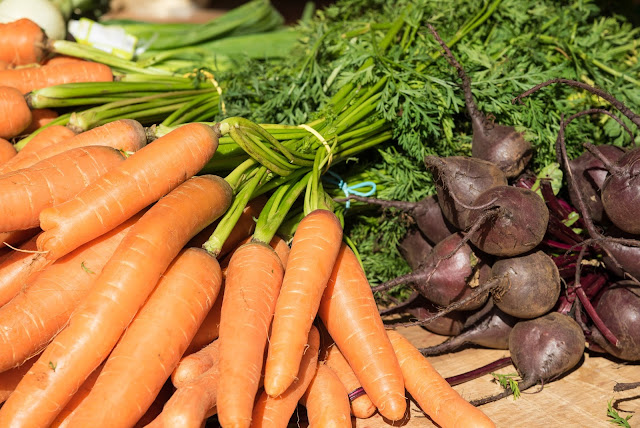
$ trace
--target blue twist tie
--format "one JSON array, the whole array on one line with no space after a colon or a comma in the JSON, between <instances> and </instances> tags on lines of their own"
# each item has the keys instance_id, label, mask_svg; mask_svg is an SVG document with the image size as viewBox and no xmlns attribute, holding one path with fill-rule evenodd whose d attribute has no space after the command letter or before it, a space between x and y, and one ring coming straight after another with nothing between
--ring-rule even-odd
<instances>
[{"instance_id":1,"label":"blue twist tie","mask_svg":"<svg viewBox=\"0 0 640 428\"><path fill-rule=\"evenodd\" d=\"M367 197L375 194L377 189L376 183L370 181L366 181L355 184L350 186L337 174L331 171L326 172L334 178L326 177L325 176L325 180L338 186L343 192L347 200L345 204L345 208L348 209L350 208L350 204L349 195L351 194L364 197ZM369 188L369 191L364 192L357 190L363 188Z\"/></svg>"}]
</instances>

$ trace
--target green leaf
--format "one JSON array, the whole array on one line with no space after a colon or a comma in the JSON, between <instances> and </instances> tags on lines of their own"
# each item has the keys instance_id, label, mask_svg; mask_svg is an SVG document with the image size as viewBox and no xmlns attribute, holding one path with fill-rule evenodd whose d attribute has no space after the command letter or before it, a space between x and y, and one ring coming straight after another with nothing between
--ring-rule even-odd
<instances>
[{"instance_id":1,"label":"green leaf","mask_svg":"<svg viewBox=\"0 0 640 428\"><path fill-rule=\"evenodd\" d=\"M626 428L630 428L629 420L631 419L632 415L630 415L624 418L618 414L618 413L613 407L612 403L613 399L608 402L607 412L608 422Z\"/></svg>"},{"instance_id":2,"label":"green leaf","mask_svg":"<svg viewBox=\"0 0 640 428\"><path fill-rule=\"evenodd\" d=\"M86 272L90 274L95 274L95 272L94 272L86 266L85 262L83 261L81 264L81 268Z\"/></svg>"},{"instance_id":3,"label":"green leaf","mask_svg":"<svg viewBox=\"0 0 640 428\"><path fill-rule=\"evenodd\" d=\"M495 373L491 373L495 380L497 380L503 388L508 389L513 393L514 400L518 399L521 395L517 379L519 379L519 375L517 373L501 374Z\"/></svg>"}]
</instances>

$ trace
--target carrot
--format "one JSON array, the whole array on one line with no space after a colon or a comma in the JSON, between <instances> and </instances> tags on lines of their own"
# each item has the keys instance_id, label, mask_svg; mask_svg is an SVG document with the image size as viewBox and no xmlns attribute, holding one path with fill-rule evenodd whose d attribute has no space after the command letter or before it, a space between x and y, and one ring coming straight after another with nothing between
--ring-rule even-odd
<instances>
[{"instance_id":1,"label":"carrot","mask_svg":"<svg viewBox=\"0 0 640 428\"><path fill-rule=\"evenodd\" d=\"M21 92L14 88L5 85L4 81L0 78L3 86L0 86L0 117L2 117L0 124L0 137L5 139L14 137L20 134L28 127L32 120L32 114ZM7 71L0 71L1 74Z\"/></svg>"},{"instance_id":2,"label":"carrot","mask_svg":"<svg viewBox=\"0 0 640 428\"><path fill-rule=\"evenodd\" d=\"M218 338L222 303L224 292L224 282L213 306L208 313L194 336L185 353L187 355L198 352Z\"/></svg>"},{"instance_id":3,"label":"carrot","mask_svg":"<svg viewBox=\"0 0 640 428\"><path fill-rule=\"evenodd\" d=\"M32 109L31 111L32 119L30 125L22 133L29 134L43 126L47 124L58 117L58 113L51 109L43 108L41 109Z\"/></svg>"},{"instance_id":4,"label":"carrot","mask_svg":"<svg viewBox=\"0 0 640 428\"><path fill-rule=\"evenodd\" d=\"M163 275L156 288L134 319L107 360L103 370L89 395L78 408L69 422L69 426L87 426L124 427L133 426L149 407L172 372L206 314L211 307L219 291L222 279L219 265L216 259L202 249L189 247L178 255Z\"/></svg>"},{"instance_id":5,"label":"carrot","mask_svg":"<svg viewBox=\"0 0 640 428\"><path fill-rule=\"evenodd\" d=\"M43 65L51 66L72 63L81 64L87 61L79 58L63 55L56 55L44 61Z\"/></svg>"},{"instance_id":6,"label":"carrot","mask_svg":"<svg viewBox=\"0 0 640 428\"><path fill-rule=\"evenodd\" d=\"M300 223L295 233L280 294L276 305L265 370L265 391L271 396L281 395L293 382L298 371L309 329L316 315L322 294L326 286L338 253L342 236L342 230L339 220L332 212L325 210L316 210L307 215Z\"/></svg>"},{"instance_id":7,"label":"carrot","mask_svg":"<svg viewBox=\"0 0 640 428\"><path fill-rule=\"evenodd\" d=\"M67 404L58 415L57 417L51 425L50 428L64 428L69 427L69 422L81 404L87 399L99 376L104 367L104 364L102 364L92 372L73 395Z\"/></svg>"},{"instance_id":8,"label":"carrot","mask_svg":"<svg viewBox=\"0 0 640 428\"><path fill-rule=\"evenodd\" d=\"M12 246L21 244L30 239L38 233L42 231L38 228L33 228L29 229L21 230L6 232L0 232L0 244L8 244Z\"/></svg>"},{"instance_id":9,"label":"carrot","mask_svg":"<svg viewBox=\"0 0 640 428\"><path fill-rule=\"evenodd\" d=\"M119 167L104 176L68 202L43 211L40 216L41 228L45 231L38 240L38 248L49 252L47 257L58 257L70 251L113 228L146 206L152 203L198 172L214 154L218 145L219 130L200 123L190 123L182 126L144 147L128 158Z\"/></svg>"},{"instance_id":10,"label":"carrot","mask_svg":"<svg viewBox=\"0 0 640 428\"><path fill-rule=\"evenodd\" d=\"M191 382L178 388L171 398L167 402L159 416L151 423L146 428L196 428L204 425L204 420L208 417L214 415L217 411L216 404L219 375L219 371L218 358L216 354L217 346L213 347L212 361L213 365L208 370Z\"/></svg>"},{"instance_id":11,"label":"carrot","mask_svg":"<svg viewBox=\"0 0 640 428\"><path fill-rule=\"evenodd\" d=\"M325 365L319 365L315 375L300 401L306 407L309 423L309 428L322 427L340 427L351 428L350 406L347 391L335 372Z\"/></svg>"},{"instance_id":12,"label":"carrot","mask_svg":"<svg viewBox=\"0 0 640 428\"><path fill-rule=\"evenodd\" d=\"M0 166L6 162L15 156L16 156L17 152L12 143L3 138L0 138Z\"/></svg>"},{"instance_id":13,"label":"carrot","mask_svg":"<svg viewBox=\"0 0 640 428\"><path fill-rule=\"evenodd\" d=\"M160 415L164 407L173 394L175 390L171 382L167 381L163 386L161 390L156 397L154 401L149 408L142 417L138 420L134 426L134 428L141 428L145 427L149 424Z\"/></svg>"},{"instance_id":14,"label":"carrot","mask_svg":"<svg viewBox=\"0 0 640 428\"><path fill-rule=\"evenodd\" d=\"M32 357L20 366L4 371L0 373L0 404L7 400L16 387L19 382L32 366L37 359L37 357Z\"/></svg>"},{"instance_id":15,"label":"carrot","mask_svg":"<svg viewBox=\"0 0 640 428\"><path fill-rule=\"evenodd\" d=\"M452 427L495 427L494 423L480 410L463 399L431 365L428 361L409 341L396 331L388 331L387 333L401 367L407 391L411 394L424 412L436 423L443 428Z\"/></svg>"},{"instance_id":16,"label":"carrot","mask_svg":"<svg viewBox=\"0 0 640 428\"><path fill-rule=\"evenodd\" d=\"M343 243L327 287L322 299L318 313L325 326L354 372L370 399L384 417L394 421L402 419L406 410L406 403L402 373L388 338L366 276L353 252Z\"/></svg>"},{"instance_id":17,"label":"carrot","mask_svg":"<svg viewBox=\"0 0 640 428\"><path fill-rule=\"evenodd\" d=\"M11 66L7 61L1 60L0 61L0 70L5 70L9 68L11 68Z\"/></svg>"},{"instance_id":18,"label":"carrot","mask_svg":"<svg viewBox=\"0 0 640 428\"><path fill-rule=\"evenodd\" d=\"M101 146L92 146L73 149L50 158L45 159L30 167L10 173L0 177L0 232L22 230L39 226L39 215L42 210L69 200L108 171L124 160L122 153L113 148Z\"/></svg>"},{"instance_id":19,"label":"carrot","mask_svg":"<svg viewBox=\"0 0 640 428\"><path fill-rule=\"evenodd\" d=\"M33 137L19 152L19 156L22 157L31 152L38 152L45 149L45 148L69 139L75 136L76 134L71 128L60 125L52 125L47 127ZM104 143L100 145L109 145Z\"/></svg>"},{"instance_id":20,"label":"carrot","mask_svg":"<svg viewBox=\"0 0 640 428\"><path fill-rule=\"evenodd\" d=\"M171 375L171 381L176 388L180 388L187 385L208 370L215 364L218 364L219 356L219 341L215 340L208 345L196 352L181 359Z\"/></svg>"},{"instance_id":21,"label":"carrot","mask_svg":"<svg viewBox=\"0 0 640 428\"><path fill-rule=\"evenodd\" d=\"M222 304L220 324L220 376L218 388L219 394L217 402L220 423L226 427L249 427L251 422L251 414L262 371L266 343L284 272L280 258L270 246L257 242L252 242L237 249L232 256L228 269L225 284L225 292Z\"/></svg>"},{"instance_id":22,"label":"carrot","mask_svg":"<svg viewBox=\"0 0 640 428\"><path fill-rule=\"evenodd\" d=\"M37 252L36 242L37 236L31 239L20 246L20 251L15 251L0 263L0 306L4 305L17 295L26 281L33 275L35 275L55 260L47 259L43 253Z\"/></svg>"},{"instance_id":23,"label":"carrot","mask_svg":"<svg viewBox=\"0 0 640 428\"><path fill-rule=\"evenodd\" d=\"M299 365L299 371L296 379L288 389L281 395L277 397L271 397L264 390L260 395L255 404L252 415L252 427L286 427L295 409L298 402L308 387L316 373L317 363L319 348L319 334L317 328L313 326L310 330L303 357Z\"/></svg>"},{"instance_id":24,"label":"carrot","mask_svg":"<svg viewBox=\"0 0 640 428\"><path fill-rule=\"evenodd\" d=\"M331 346L325 359L326 365L334 371L348 392L351 393L362 387L352 369L340 351L337 346ZM350 403L351 413L357 418L364 419L372 416L375 412L376 408L366 394L354 398Z\"/></svg>"},{"instance_id":25,"label":"carrot","mask_svg":"<svg viewBox=\"0 0 640 428\"><path fill-rule=\"evenodd\" d=\"M20 65L40 62L44 56L45 50L46 35L38 25L29 19L24 18L5 24L0 24L0 39L2 42L2 49L0 49L0 60L5 61L11 65Z\"/></svg>"},{"instance_id":26,"label":"carrot","mask_svg":"<svg viewBox=\"0 0 640 428\"><path fill-rule=\"evenodd\" d=\"M27 94L31 91L62 84L88 82L108 82L113 80L113 75L111 69L106 65L95 62L83 61L83 64L75 63L68 63L56 65L47 65L40 67L33 67L14 69L0 70L0 81L4 85L12 87L16 89L22 94Z\"/></svg>"},{"instance_id":27,"label":"carrot","mask_svg":"<svg viewBox=\"0 0 640 428\"><path fill-rule=\"evenodd\" d=\"M100 145L107 146L126 152L135 152L146 144L146 137L144 129L141 124L134 120L124 119L115 121L68 138L62 137L61 141L39 150L33 149L26 152L21 151L18 155L0 167L0 174L6 174L10 172L29 167L44 159L51 157L74 148ZM34 138L26 147L36 139Z\"/></svg>"},{"instance_id":28,"label":"carrot","mask_svg":"<svg viewBox=\"0 0 640 428\"><path fill-rule=\"evenodd\" d=\"M0 325L5 326L0 332L0 371L8 369L22 363L31 356L42 351L58 332L64 328L76 307L87 294L106 263L129 230L140 216L136 216L110 232L88 243L54 263L25 284L25 288L9 302L0 308Z\"/></svg>"},{"instance_id":29,"label":"carrot","mask_svg":"<svg viewBox=\"0 0 640 428\"><path fill-rule=\"evenodd\" d=\"M271 240L269 245L272 247L278 256L282 264L284 269L286 270L288 263L290 252L290 248L286 241L282 238L278 236L274 236Z\"/></svg>"},{"instance_id":30,"label":"carrot","mask_svg":"<svg viewBox=\"0 0 640 428\"><path fill-rule=\"evenodd\" d=\"M160 277L188 240L227 210L232 196L232 189L222 178L206 175L192 178L176 188L147 211L125 237L103 270L91 290L73 314L68 325L45 350L30 372L25 376L9 399L0 410L0 426L11 424L15 427L45 426L51 423L73 394L90 373L106 358L136 313L150 294Z\"/></svg>"}]
</instances>

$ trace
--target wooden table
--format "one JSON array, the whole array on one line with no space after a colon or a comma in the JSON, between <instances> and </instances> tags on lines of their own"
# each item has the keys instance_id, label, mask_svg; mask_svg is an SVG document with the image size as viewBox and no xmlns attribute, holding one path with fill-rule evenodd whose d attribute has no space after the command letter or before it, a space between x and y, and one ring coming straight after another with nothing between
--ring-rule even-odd
<instances>
[{"instance_id":1,"label":"wooden table","mask_svg":"<svg viewBox=\"0 0 640 428\"><path fill-rule=\"evenodd\" d=\"M521 397L514 401L511 397L480 407L499 427L550 427L612 427L617 426L607 422L607 403L611 400L621 416L635 415L629 421L631 427L640 427L640 388L623 392L612 392L616 382L640 382L640 364L622 364L596 354L587 352L579 367L564 377L546 385L542 391L538 392L539 386L523 393ZM491 362L508 355L508 351L469 348L458 352L443 356L428 358L434 367L445 377L456 375ZM358 420L353 423L356 428L377 428L393 426L414 427L431 427L436 426L412 402L408 419L394 424L384 420L377 414L366 420ZM457 386L454 388L465 398L470 400L499 392L503 389L493 381L491 374ZM418 347L429 346L440 342L445 338L433 334L419 327L411 327L398 330ZM500 373L516 373L512 365L496 371Z\"/></svg>"}]
</instances>

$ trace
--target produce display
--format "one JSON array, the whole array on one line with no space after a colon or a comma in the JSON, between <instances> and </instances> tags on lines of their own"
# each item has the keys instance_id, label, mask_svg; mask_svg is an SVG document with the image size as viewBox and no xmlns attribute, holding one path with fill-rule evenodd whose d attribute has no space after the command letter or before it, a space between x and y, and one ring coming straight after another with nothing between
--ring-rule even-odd
<instances>
[{"instance_id":1,"label":"produce display","mask_svg":"<svg viewBox=\"0 0 640 428\"><path fill-rule=\"evenodd\" d=\"M469 0L340 0L318 11L309 3L297 24L288 26L269 0L252 0L205 23L157 23L103 17L109 2L84 0L44 1L45 17L29 14L39 4L2 0L0 21L0 201L0 427L221 427L356 426L406 424L417 407L429 427L496 427L482 407L538 387L541 395L559 378L580 369L586 355L636 367L640 358L640 240L637 130L640 126L640 71L637 49L640 31L625 17L602 8L597 1ZM443 377L429 360L464 349L503 349L504 357L455 377ZM501 393L472 397L453 387L490 373L501 386ZM610 403L603 403L602 425L632 426L633 418ZM449 337L422 348L406 336L408 327ZM639 388L638 382L619 382L610 392ZM518 372L508 375L496 372L509 365Z\"/></svg>"}]
</instances>

